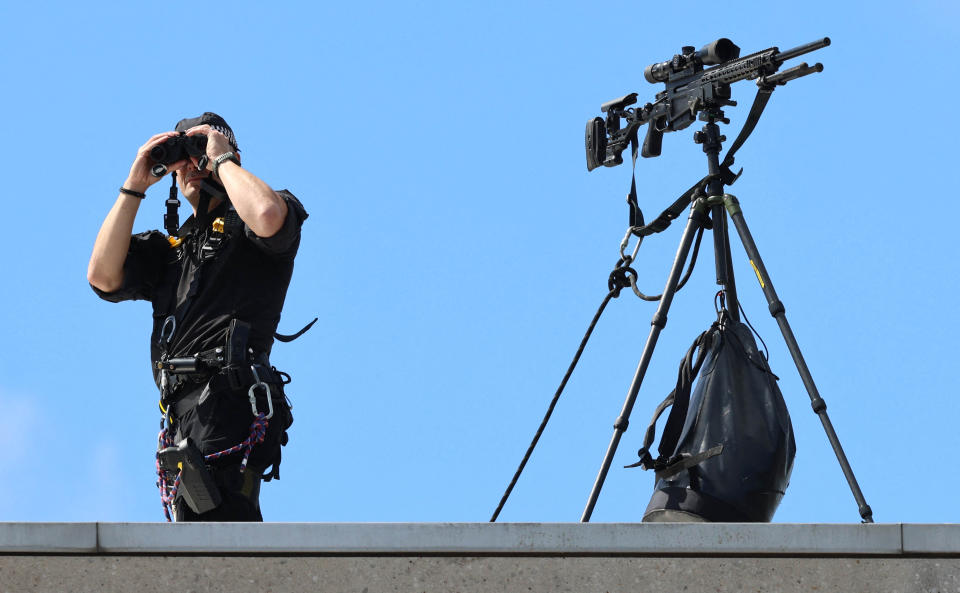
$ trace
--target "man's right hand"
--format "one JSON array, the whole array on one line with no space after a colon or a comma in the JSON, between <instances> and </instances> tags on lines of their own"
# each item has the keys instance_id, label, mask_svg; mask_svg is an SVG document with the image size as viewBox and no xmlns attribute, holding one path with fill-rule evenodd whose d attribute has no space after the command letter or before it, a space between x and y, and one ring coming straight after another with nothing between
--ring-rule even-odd
<instances>
[{"instance_id":1,"label":"man's right hand","mask_svg":"<svg viewBox=\"0 0 960 593\"><path fill-rule=\"evenodd\" d=\"M134 191L143 192L163 177L155 177L151 172L152 167L156 164L150 156L150 152L152 148L179 134L178 132L171 131L154 135L143 145L139 149L136 157L132 165L124 187ZM176 170L187 164L188 160L183 160L167 166L168 172Z\"/></svg>"},{"instance_id":2,"label":"man's right hand","mask_svg":"<svg viewBox=\"0 0 960 593\"><path fill-rule=\"evenodd\" d=\"M124 264L130 244L133 225L141 200L126 193L119 193L118 197L103 223L97 236L88 267L87 277L91 285L104 292L112 292L118 290L124 283ZM137 192L144 192L163 177L154 177L151 172L154 162L150 155L151 148L179 134L172 131L154 135L139 149L123 188ZM190 161L183 160L168 166L168 172L181 168Z\"/></svg>"}]
</instances>

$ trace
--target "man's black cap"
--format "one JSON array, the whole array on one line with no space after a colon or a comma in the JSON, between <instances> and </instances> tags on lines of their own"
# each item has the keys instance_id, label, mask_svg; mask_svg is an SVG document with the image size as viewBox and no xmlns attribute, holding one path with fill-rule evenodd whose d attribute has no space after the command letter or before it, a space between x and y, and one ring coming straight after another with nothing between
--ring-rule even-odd
<instances>
[{"instance_id":1,"label":"man's black cap","mask_svg":"<svg viewBox=\"0 0 960 593\"><path fill-rule=\"evenodd\" d=\"M182 119L176 124L175 131L179 132L183 132L193 127L206 124L223 134L228 140L235 152L239 152L239 150L234 133L230 127L222 117L215 113L209 112L205 112L200 117Z\"/></svg>"}]
</instances>

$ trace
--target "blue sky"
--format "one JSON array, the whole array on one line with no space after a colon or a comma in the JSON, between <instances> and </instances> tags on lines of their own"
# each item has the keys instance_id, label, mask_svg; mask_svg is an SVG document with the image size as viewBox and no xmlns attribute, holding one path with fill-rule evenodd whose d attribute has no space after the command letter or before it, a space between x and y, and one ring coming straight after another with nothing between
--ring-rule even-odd
<instances>
[{"instance_id":1,"label":"blue sky","mask_svg":"<svg viewBox=\"0 0 960 593\"><path fill-rule=\"evenodd\" d=\"M649 101L659 89L641 76L647 63L668 59L682 47L729 36L746 53L776 45L784 49L830 35L834 44L808 57L826 70L776 91L756 131L736 158L745 175L733 186L868 502L880 522L958 522L960 511L951 501L960 484L952 463L958 413L955 360L958 323L953 102L959 91L955 49L960 20L954 2L721 3L686 15L680 5L623 2L333 3L134 4L8 3L0 6L4 139L0 144L5 216L5 289L0 294L0 406L4 421L0 436L0 521L162 521L153 463L159 416L148 364L149 303L102 303L89 289L84 275L93 239L141 143L182 118L216 110L234 127L248 168L274 187L293 191L310 211L279 331L292 332L317 315L317 327L295 343L275 346L273 363L293 376L294 423L279 482L265 485L261 500L270 521L484 521L490 517L601 299L625 229L629 167L585 171L582 133L603 102L634 91ZM501 521L578 521L634 372L655 306L625 294L609 306ZM775 519L782 522L858 522L854 502L739 244L732 248L743 306L767 344L793 419L798 451L790 488ZM690 285L677 296L593 520L639 522L653 487L650 473L620 468L633 462L651 411L675 383L677 363L694 337L714 320L711 251L705 250ZM690 128L664 138L663 156L637 164L640 204L649 220L705 172L705 161ZM648 293L661 290L679 238L681 224L644 242L637 268ZM161 228L166 183L149 190L136 229ZM752 82L737 83L726 134L732 140L755 94Z\"/></svg>"}]
</instances>

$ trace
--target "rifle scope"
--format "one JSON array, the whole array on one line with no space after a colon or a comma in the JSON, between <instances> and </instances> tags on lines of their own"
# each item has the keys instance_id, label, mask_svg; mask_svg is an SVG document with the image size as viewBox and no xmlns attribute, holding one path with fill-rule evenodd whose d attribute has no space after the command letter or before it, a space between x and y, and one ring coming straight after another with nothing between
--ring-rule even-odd
<instances>
[{"instance_id":1,"label":"rifle scope","mask_svg":"<svg viewBox=\"0 0 960 593\"><path fill-rule=\"evenodd\" d=\"M672 59L649 65L644 70L644 78L651 83L664 82L669 78L671 73L679 72L691 66L715 65L739 58L740 48L727 38L721 38L704 46L696 53L693 46L682 47L682 54L675 55Z\"/></svg>"}]
</instances>

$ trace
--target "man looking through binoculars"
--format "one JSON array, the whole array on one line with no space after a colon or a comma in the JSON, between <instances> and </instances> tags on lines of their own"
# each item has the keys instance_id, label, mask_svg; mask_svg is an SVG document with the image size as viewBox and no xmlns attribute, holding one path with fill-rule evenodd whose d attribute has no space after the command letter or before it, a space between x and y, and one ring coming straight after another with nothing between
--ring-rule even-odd
<instances>
[{"instance_id":1,"label":"man looking through binoculars","mask_svg":"<svg viewBox=\"0 0 960 593\"><path fill-rule=\"evenodd\" d=\"M300 241L300 228L308 213L288 190L276 191L241 165L234 132L219 115L205 112L201 117L181 120L174 131L154 135L139 149L119 195L97 235L88 269L88 279L95 292L107 301L150 300L153 306L151 356L154 378L161 392L160 406L164 417L157 458L163 507L172 506L176 520L262 520L258 501L260 481L279 476L280 448L292 419L283 387L290 377L271 366L269 356L274 338L293 339L275 334ZM172 170L181 191L193 208L193 216L178 227L176 189L172 187L165 223L168 235L156 230L132 235L135 218L147 189L168 173Z\"/></svg>"}]
</instances>

